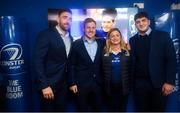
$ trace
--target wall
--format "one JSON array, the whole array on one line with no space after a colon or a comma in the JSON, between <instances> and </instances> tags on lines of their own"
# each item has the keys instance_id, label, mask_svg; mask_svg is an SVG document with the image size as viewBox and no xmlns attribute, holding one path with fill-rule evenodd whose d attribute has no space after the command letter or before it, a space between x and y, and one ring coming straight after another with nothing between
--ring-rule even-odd
<instances>
[{"instance_id":1,"label":"wall","mask_svg":"<svg viewBox=\"0 0 180 113\"><path fill-rule=\"evenodd\" d=\"M30 51L32 51L32 48L34 40L38 32L43 29L47 27L47 9L50 8L91 8L98 7L96 8L119 7L132 7L134 2L144 2L145 10L149 12L150 15L156 15L170 10L170 6L173 2L177 2L177 0L163 0L163 2L162 4L162 0L156 0L156 2L155 2L151 0L106 0L59 0L39 0L35 1L31 0L1 0L0 5L0 15L12 15L16 16L23 17L26 19L28 28L28 37L27 37L30 43Z\"/></svg>"},{"instance_id":2,"label":"wall","mask_svg":"<svg viewBox=\"0 0 180 113\"><path fill-rule=\"evenodd\" d=\"M45 28L47 28L47 9L50 8L98 8L119 7L132 7L134 2L143 2L145 7L144 10L146 10L151 16L149 17L154 17L154 15L158 15L164 12L170 11L170 7L172 3L176 3L180 1L178 0L158 0L154 1L150 0L93 0L43 0L16 0L1 0L0 3L0 16L5 15L11 15L25 18L27 22L27 38L29 45L29 62L31 62L33 52L34 42L36 38L38 32ZM32 101L32 106L34 110L38 109L37 105L39 104L34 101ZM33 79L33 73L32 63L30 63L30 72L32 72L30 75ZM33 100L34 100L38 99L36 94L33 94ZM33 84L32 87L34 87Z\"/></svg>"}]
</instances>

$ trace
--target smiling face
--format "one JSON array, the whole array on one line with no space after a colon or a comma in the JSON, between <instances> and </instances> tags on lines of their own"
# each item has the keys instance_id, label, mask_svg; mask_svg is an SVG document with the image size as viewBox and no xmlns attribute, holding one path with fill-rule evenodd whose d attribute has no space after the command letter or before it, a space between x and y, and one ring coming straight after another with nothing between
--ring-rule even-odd
<instances>
[{"instance_id":1,"label":"smiling face","mask_svg":"<svg viewBox=\"0 0 180 113\"><path fill-rule=\"evenodd\" d=\"M84 27L85 35L87 38L91 39L95 38L96 30L96 24L93 22L90 22L86 23Z\"/></svg>"},{"instance_id":2,"label":"smiling face","mask_svg":"<svg viewBox=\"0 0 180 113\"><path fill-rule=\"evenodd\" d=\"M114 22L112 17L108 15L106 15L102 17L102 27L103 31L107 32L111 30L109 29L112 29L114 26Z\"/></svg>"},{"instance_id":3,"label":"smiling face","mask_svg":"<svg viewBox=\"0 0 180 113\"><path fill-rule=\"evenodd\" d=\"M58 21L57 19L58 24L62 30L67 31L69 30L72 22L72 14L68 12L65 12L61 13L58 17Z\"/></svg>"},{"instance_id":4,"label":"smiling face","mask_svg":"<svg viewBox=\"0 0 180 113\"><path fill-rule=\"evenodd\" d=\"M109 36L109 39L112 45L119 45L122 37L120 33L116 30L115 30L111 32Z\"/></svg>"},{"instance_id":5,"label":"smiling face","mask_svg":"<svg viewBox=\"0 0 180 113\"><path fill-rule=\"evenodd\" d=\"M135 20L135 23L136 27L140 34L144 34L148 29L150 24L150 20L148 18L144 17L140 18L139 18Z\"/></svg>"}]
</instances>

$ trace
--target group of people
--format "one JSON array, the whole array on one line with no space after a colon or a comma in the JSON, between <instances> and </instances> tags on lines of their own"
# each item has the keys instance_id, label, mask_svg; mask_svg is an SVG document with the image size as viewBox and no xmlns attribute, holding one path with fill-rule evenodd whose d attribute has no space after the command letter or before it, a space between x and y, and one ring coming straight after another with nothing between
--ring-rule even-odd
<instances>
[{"instance_id":1,"label":"group of people","mask_svg":"<svg viewBox=\"0 0 180 113\"><path fill-rule=\"evenodd\" d=\"M57 25L53 28L50 28L39 33L36 43L34 61L39 89L41 104L41 111L65 111L65 105L69 89L77 98L78 111L104 111L104 104L108 110L105 111L126 111L129 92L132 91L134 99L136 111L164 111L167 96L173 92L173 87L175 83L176 65L175 50L172 42L168 34L168 33L151 29L149 15L145 12L140 12L135 15L134 19L136 28L137 28L138 32L135 36L131 37L128 44L124 42L121 32L118 28L113 28L109 30L105 38L107 39L96 37L96 21L91 18L86 18L83 23L83 27L84 35L79 39L73 42L73 39L69 31L72 21L72 12L68 9L61 9L58 13Z\"/></svg>"}]
</instances>

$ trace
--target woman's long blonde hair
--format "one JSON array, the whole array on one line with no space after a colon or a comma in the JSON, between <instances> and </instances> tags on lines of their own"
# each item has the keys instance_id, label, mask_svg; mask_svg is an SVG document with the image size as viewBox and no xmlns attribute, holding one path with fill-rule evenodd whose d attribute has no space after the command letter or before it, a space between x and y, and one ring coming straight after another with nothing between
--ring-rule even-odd
<instances>
[{"instance_id":1,"label":"woman's long blonde hair","mask_svg":"<svg viewBox=\"0 0 180 113\"><path fill-rule=\"evenodd\" d=\"M119 29L117 28L113 28L108 32L106 41L106 45L104 49L105 49L105 53L107 54L112 53L111 44L112 46L110 39L110 34L114 31L118 31L120 34L120 43L119 43L122 50L125 50L128 55L129 53L130 47L127 45L123 39L122 35Z\"/></svg>"}]
</instances>

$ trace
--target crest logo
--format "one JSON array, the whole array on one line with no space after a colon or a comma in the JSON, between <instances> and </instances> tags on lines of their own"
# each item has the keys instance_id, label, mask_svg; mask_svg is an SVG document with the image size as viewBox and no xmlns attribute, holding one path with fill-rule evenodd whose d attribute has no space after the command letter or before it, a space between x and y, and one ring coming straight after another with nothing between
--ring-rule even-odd
<instances>
[{"instance_id":1,"label":"crest logo","mask_svg":"<svg viewBox=\"0 0 180 113\"><path fill-rule=\"evenodd\" d=\"M6 44L8 45L3 46L0 52L0 59L3 60L1 59L6 60L11 60L9 61L15 60L19 60L21 58L22 54L22 48L20 44L12 43L10 44Z\"/></svg>"}]
</instances>

